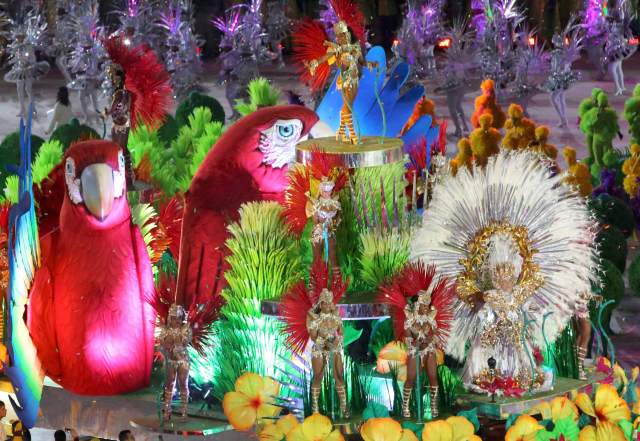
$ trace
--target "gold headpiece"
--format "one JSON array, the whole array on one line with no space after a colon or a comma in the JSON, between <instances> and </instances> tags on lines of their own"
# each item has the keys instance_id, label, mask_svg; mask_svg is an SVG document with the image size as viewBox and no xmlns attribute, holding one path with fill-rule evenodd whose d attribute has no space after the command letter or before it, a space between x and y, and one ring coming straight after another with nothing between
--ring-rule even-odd
<instances>
[{"instance_id":1,"label":"gold headpiece","mask_svg":"<svg viewBox=\"0 0 640 441\"><path fill-rule=\"evenodd\" d=\"M323 191L331 192L335 186L335 182L331 180L330 180L325 176L323 176L321 181L320 184L320 190Z\"/></svg>"},{"instance_id":2,"label":"gold headpiece","mask_svg":"<svg viewBox=\"0 0 640 441\"><path fill-rule=\"evenodd\" d=\"M333 293L326 288L324 288L321 292L320 294L318 303L326 302L332 304L333 302Z\"/></svg>"},{"instance_id":3,"label":"gold headpiece","mask_svg":"<svg viewBox=\"0 0 640 441\"><path fill-rule=\"evenodd\" d=\"M174 303L170 306L168 316L170 318L177 318L183 321L187 320L186 319L186 312L183 306Z\"/></svg>"},{"instance_id":4,"label":"gold headpiece","mask_svg":"<svg viewBox=\"0 0 640 441\"><path fill-rule=\"evenodd\" d=\"M334 33L337 35L342 34L349 33L347 23L341 20L334 24L333 29Z\"/></svg>"},{"instance_id":5,"label":"gold headpiece","mask_svg":"<svg viewBox=\"0 0 640 441\"><path fill-rule=\"evenodd\" d=\"M430 305L431 301L431 292L426 290L420 290L418 294L418 298L416 302L416 306L423 305Z\"/></svg>"}]
</instances>

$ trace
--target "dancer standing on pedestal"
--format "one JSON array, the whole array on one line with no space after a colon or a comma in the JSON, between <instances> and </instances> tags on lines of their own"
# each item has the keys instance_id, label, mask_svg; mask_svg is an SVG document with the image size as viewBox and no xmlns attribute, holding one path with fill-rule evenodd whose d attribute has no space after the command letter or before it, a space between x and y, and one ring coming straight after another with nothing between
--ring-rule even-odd
<instances>
[{"instance_id":1,"label":"dancer standing on pedestal","mask_svg":"<svg viewBox=\"0 0 640 441\"><path fill-rule=\"evenodd\" d=\"M320 397L323 375L327 366L331 366L341 414L345 418L350 417L344 380L343 357L343 332L342 320L338 312L337 304L347 290L347 284L342 278L340 272L334 269L330 278L327 264L317 259L311 268L309 288L301 281L288 291L282 299L280 312L286 324L287 342L295 352L302 353L310 341L311 363L313 374L311 385L311 409L314 414L320 412Z\"/></svg>"},{"instance_id":2,"label":"dancer standing on pedestal","mask_svg":"<svg viewBox=\"0 0 640 441\"><path fill-rule=\"evenodd\" d=\"M431 414L433 418L438 417L438 399L439 391L437 371L437 351L445 348L453 315L453 302L455 298L455 286L445 278L439 279L435 276L435 268L426 266L420 263L414 263L409 265L386 286L382 290L378 301L388 305L393 319L396 338L407 345L407 378L404 384L402 400L402 415L406 418L411 417L410 398L419 371L426 370L429 383ZM421 399L421 390L416 393L417 399Z\"/></svg>"}]
</instances>

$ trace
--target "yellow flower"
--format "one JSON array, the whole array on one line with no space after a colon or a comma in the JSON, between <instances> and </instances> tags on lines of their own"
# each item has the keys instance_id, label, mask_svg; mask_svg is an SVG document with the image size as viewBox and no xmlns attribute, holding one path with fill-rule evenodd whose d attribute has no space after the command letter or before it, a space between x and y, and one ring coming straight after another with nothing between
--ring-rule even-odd
<instances>
[{"instance_id":1,"label":"yellow flower","mask_svg":"<svg viewBox=\"0 0 640 441\"><path fill-rule=\"evenodd\" d=\"M305 419L303 423L295 427L287 434L286 439L288 441L345 441L339 430L334 430L330 419L320 414L313 414Z\"/></svg>"},{"instance_id":2,"label":"yellow flower","mask_svg":"<svg viewBox=\"0 0 640 441\"><path fill-rule=\"evenodd\" d=\"M235 391L226 393L223 400L223 409L226 416L231 424L236 430L243 431L249 430L258 421L266 417L276 417L280 412L280 408L270 404L279 391L279 384L272 379L266 377L262 377L254 373L245 373L235 381Z\"/></svg>"},{"instance_id":3,"label":"yellow flower","mask_svg":"<svg viewBox=\"0 0 640 441\"><path fill-rule=\"evenodd\" d=\"M528 415L521 415L516 420L514 424L508 430L505 437L505 441L530 441L535 439L535 434L544 428L536 419Z\"/></svg>"},{"instance_id":4,"label":"yellow flower","mask_svg":"<svg viewBox=\"0 0 640 441\"><path fill-rule=\"evenodd\" d=\"M614 424L621 420L629 420L631 416L630 410L626 402L619 396L615 387L608 384L601 384L598 388L595 395L595 404L586 393L578 393L575 403L583 413L596 418L597 425L606 422L610 422Z\"/></svg>"},{"instance_id":5,"label":"yellow flower","mask_svg":"<svg viewBox=\"0 0 640 441\"><path fill-rule=\"evenodd\" d=\"M631 371L631 380L632 382L636 382L640 373L640 367L636 366Z\"/></svg>"},{"instance_id":6,"label":"yellow flower","mask_svg":"<svg viewBox=\"0 0 640 441\"><path fill-rule=\"evenodd\" d=\"M620 388L622 385L622 392L623 396L626 392L628 383L628 379L624 370L620 365L616 363L613 369L614 383L617 388Z\"/></svg>"},{"instance_id":7,"label":"yellow flower","mask_svg":"<svg viewBox=\"0 0 640 441\"><path fill-rule=\"evenodd\" d=\"M259 441L282 441L293 429L300 424L294 415L290 414L279 419L275 424L271 423L267 425L259 432L258 437Z\"/></svg>"},{"instance_id":8,"label":"yellow flower","mask_svg":"<svg viewBox=\"0 0 640 441\"><path fill-rule=\"evenodd\" d=\"M380 373L384 374L388 373L393 369L397 370L397 376L400 381L406 381L407 367L406 368L407 359L407 353L406 346L401 341L392 341L383 347L380 351L378 356L376 370Z\"/></svg>"},{"instance_id":9,"label":"yellow flower","mask_svg":"<svg viewBox=\"0 0 640 441\"><path fill-rule=\"evenodd\" d=\"M460 416L453 416L444 420L440 420L428 422L425 426L422 435L422 441L483 441L477 435L473 435L475 430L473 425L467 418Z\"/></svg>"},{"instance_id":10,"label":"yellow flower","mask_svg":"<svg viewBox=\"0 0 640 441\"><path fill-rule=\"evenodd\" d=\"M539 404L532 409L531 414L540 413L543 419L547 420L549 419L556 422L571 416L575 422L579 419L579 411L575 404L568 398L563 396L554 398L551 402L543 402Z\"/></svg>"},{"instance_id":11,"label":"yellow flower","mask_svg":"<svg viewBox=\"0 0 640 441\"><path fill-rule=\"evenodd\" d=\"M595 427L591 425L583 427L579 435L579 441L626 441L626 437L621 429L616 425L608 421L604 421Z\"/></svg>"},{"instance_id":12,"label":"yellow flower","mask_svg":"<svg viewBox=\"0 0 640 441\"><path fill-rule=\"evenodd\" d=\"M366 421L360 429L360 434L364 441L418 441L414 433L408 429L404 430L398 422L390 418L373 418Z\"/></svg>"},{"instance_id":13,"label":"yellow flower","mask_svg":"<svg viewBox=\"0 0 640 441\"><path fill-rule=\"evenodd\" d=\"M636 430L640 428L640 416L639 416L634 420L633 425L634 430Z\"/></svg>"}]
</instances>

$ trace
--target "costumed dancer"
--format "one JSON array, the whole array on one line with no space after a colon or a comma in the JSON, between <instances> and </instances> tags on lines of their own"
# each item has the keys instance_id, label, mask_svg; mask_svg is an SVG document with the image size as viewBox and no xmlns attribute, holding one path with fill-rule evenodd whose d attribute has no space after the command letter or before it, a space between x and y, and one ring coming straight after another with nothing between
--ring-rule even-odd
<instances>
[{"instance_id":1,"label":"costumed dancer","mask_svg":"<svg viewBox=\"0 0 640 441\"><path fill-rule=\"evenodd\" d=\"M347 183L348 173L339 156L325 153L319 150L314 150L310 161L307 167L299 166L294 169L290 178L292 183L285 194L285 218L294 232L300 235L311 218L313 224L311 238L314 260L324 259L331 269L337 270L338 266L336 249L337 245L335 234L340 221L341 204L339 200L339 193Z\"/></svg>"},{"instance_id":2,"label":"costumed dancer","mask_svg":"<svg viewBox=\"0 0 640 441\"><path fill-rule=\"evenodd\" d=\"M584 0L584 6L582 16L582 27L585 33L584 40L584 45L589 60L598 73L597 80L603 80L607 72L607 67L603 60L605 56L604 46L608 38L609 28L606 18L608 11L606 0Z\"/></svg>"},{"instance_id":3,"label":"costumed dancer","mask_svg":"<svg viewBox=\"0 0 640 441\"><path fill-rule=\"evenodd\" d=\"M599 303L602 301L602 297L594 294L589 290L580 292L580 296L576 301L575 317L577 326L576 331L575 349L578 362L578 369L579 379L586 380L587 376L584 368L585 360L588 354L589 344L591 337L591 323L589 311L589 303L592 301Z\"/></svg>"},{"instance_id":4,"label":"costumed dancer","mask_svg":"<svg viewBox=\"0 0 640 441\"><path fill-rule=\"evenodd\" d=\"M68 58L72 50L72 43L75 37L72 18L75 13L66 11L65 5L59 5L57 12L56 28L53 37L52 45L47 48L47 52L50 56L54 57L56 66L64 77L67 84L73 80L69 72L68 66L69 62ZM74 5L72 2L70 5L72 12L74 9Z\"/></svg>"},{"instance_id":5,"label":"costumed dancer","mask_svg":"<svg viewBox=\"0 0 640 441\"><path fill-rule=\"evenodd\" d=\"M106 49L111 63L109 71L113 89L113 96L110 108L104 110L104 116L111 116L113 123L111 133L113 141L121 146L125 155L127 184L133 186L135 179L130 154L127 147L129 131L136 128L141 123L154 127L161 123L171 102L172 92L169 75L151 50L145 45L134 47L128 46L122 37L112 37L106 41Z\"/></svg>"},{"instance_id":6,"label":"costumed dancer","mask_svg":"<svg viewBox=\"0 0 640 441\"><path fill-rule=\"evenodd\" d=\"M242 24L242 14L240 8L234 8L227 11L224 17L218 17L212 20L212 24L223 33L220 43L221 55L221 66L219 74L219 81L225 85L225 95L232 110L231 119L235 119L240 115L235 108L236 100L240 99L246 91L249 81L259 76L257 60L252 51L252 44L247 38L243 38L240 28Z\"/></svg>"},{"instance_id":7,"label":"costumed dancer","mask_svg":"<svg viewBox=\"0 0 640 441\"><path fill-rule=\"evenodd\" d=\"M550 74L545 84L545 88L550 94L552 104L559 117L558 127L565 128L569 125L566 114L566 100L565 95L571 84L579 79L579 73L572 70L572 65L580 56L580 52L582 48L582 41L581 30L573 17L563 31L553 35L552 42L554 47L551 52Z\"/></svg>"},{"instance_id":8,"label":"costumed dancer","mask_svg":"<svg viewBox=\"0 0 640 441\"><path fill-rule=\"evenodd\" d=\"M438 401L437 350L444 350L448 338L450 325L453 318L453 303L456 295L454 285L447 280L435 278L435 268L426 266L420 262L409 265L386 286L382 288L379 302L389 305L393 319L396 338L406 344L408 353L407 362L407 378L404 384L402 399L402 416L406 418L412 417L409 404L418 369L425 369L429 382L431 413L432 418L438 417ZM416 394L421 400L421 391Z\"/></svg>"},{"instance_id":9,"label":"costumed dancer","mask_svg":"<svg viewBox=\"0 0 640 441\"><path fill-rule=\"evenodd\" d=\"M12 41L8 48L10 56L9 61L10 69L4 76L4 81L15 83L20 107L20 111L17 116L25 118L29 104L33 104L34 115L38 115L33 95L33 81L48 73L50 66L46 61L37 61L35 51L42 43L46 31L47 23L42 21L42 16L39 10L33 9L21 20L10 20L11 27Z\"/></svg>"},{"instance_id":10,"label":"costumed dancer","mask_svg":"<svg viewBox=\"0 0 640 441\"><path fill-rule=\"evenodd\" d=\"M320 22L308 20L301 23L297 28L293 36L294 46L294 59L305 67L306 71L302 76L302 80L309 84L312 90L318 90L324 86L330 75L332 65L336 66L339 71L337 78L337 89L341 92L343 103L340 112L340 123L336 136L337 140L354 144L359 143L359 136L354 129L353 106L358 90L361 67L365 66L369 69L377 68L377 63L365 63L361 46L364 42L364 17L352 0L332 0L331 5L340 19L333 27L335 35L335 42L331 41ZM350 28L357 40L352 43Z\"/></svg>"},{"instance_id":11,"label":"costumed dancer","mask_svg":"<svg viewBox=\"0 0 640 441\"><path fill-rule=\"evenodd\" d=\"M463 379L468 390L485 393L494 392L504 386L506 390L521 391L539 388L542 379L536 372L532 349L553 342L570 321L581 293L588 290L597 277L597 254L593 235L585 235L585 231L592 231L596 225L583 199L569 187L561 185L562 177L551 172L546 165L535 159L535 152L502 152L490 158L485 168L474 165L472 171L461 167L455 177L443 180L434 190L432 203L423 215L428 219L417 232L412 242L412 258L435 264L439 274L456 280L457 295L454 318L446 353L464 362Z\"/></svg>"},{"instance_id":12,"label":"costumed dancer","mask_svg":"<svg viewBox=\"0 0 640 441\"><path fill-rule=\"evenodd\" d=\"M98 91L103 80L103 71L102 64L105 58L105 53L102 41L104 30L99 24L97 5L93 5L87 9L85 13L74 18L75 43L69 62L70 71L73 77L72 81L67 84L68 89L78 91L85 121L89 122L95 117L99 117ZM93 112L88 108L93 105Z\"/></svg>"},{"instance_id":13,"label":"costumed dancer","mask_svg":"<svg viewBox=\"0 0 640 441\"><path fill-rule=\"evenodd\" d=\"M211 324L218 318L220 309L223 303L222 297L215 293L208 293L204 295L192 295L184 299L184 303L176 303L176 279L161 273L159 280L159 286L152 304L158 314L160 322L160 331L157 337L157 343L164 357L165 365L165 376L162 415L163 420L170 420L172 413L172 405L174 392L177 387L181 402L180 413L183 418L187 417L189 397L188 383L190 366L189 346L204 357L204 348L210 343L211 331Z\"/></svg>"},{"instance_id":14,"label":"costumed dancer","mask_svg":"<svg viewBox=\"0 0 640 441\"><path fill-rule=\"evenodd\" d=\"M158 25L164 33L164 60L167 71L171 76L172 84L176 98L181 98L186 96L197 87L198 74L200 70L199 50L202 43L193 33L189 21L183 20L183 15L191 15L189 10L183 11L181 5L173 5L168 8L166 12L160 14L160 19Z\"/></svg>"},{"instance_id":15,"label":"costumed dancer","mask_svg":"<svg viewBox=\"0 0 640 441\"><path fill-rule=\"evenodd\" d=\"M268 3L267 8L268 12L266 20L266 27L269 37L271 47L271 51L275 53L279 68L285 67L283 56L283 42L288 36L290 26L290 22L286 14L287 10L287 0L273 0Z\"/></svg>"},{"instance_id":16,"label":"costumed dancer","mask_svg":"<svg viewBox=\"0 0 640 441\"><path fill-rule=\"evenodd\" d=\"M316 260L311 268L309 288L301 281L288 291L282 299L280 312L286 324L287 342L295 352L302 353L309 342L311 342L311 363L313 374L311 386L311 406L313 415L320 412L319 401L324 371L327 365L331 365L341 413L344 418L351 416L348 409L343 367L343 340L344 334L342 320L338 312L337 304L346 291L347 285L339 271L334 270L330 282L328 266L323 262Z\"/></svg>"},{"instance_id":17,"label":"costumed dancer","mask_svg":"<svg viewBox=\"0 0 640 441\"><path fill-rule=\"evenodd\" d=\"M608 37L606 40L604 48L605 54L605 63L609 66L616 88L615 96L623 95L626 90L624 80L624 74L622 66L623 61L633 55L637 49L637 45L631 45L629 41L632 35L625 13L626 2L623 1L618 7L613 9L607 18L607 22L609 27Z\"/></svg>"},{"instance_id":18,"label":"costumed dancer","mask_svg":"<svg viewBox=\"0 0 640 441\"><path fill-rule=\"evenodd\" d=\"M446 60L444 70L444 83L435 89L435 93L442 93L446 94L447 104L450 114L455 126L455 136L459 138L469 133L469 128L462 104L465 94L470 87L468 79L469 72L474 66L473 61L476 57L476 50L472 42L470 33L466 28L466 24L458 21L446 35L451 41L450 45L446 52Z\"/></svg>"}]
</instances>

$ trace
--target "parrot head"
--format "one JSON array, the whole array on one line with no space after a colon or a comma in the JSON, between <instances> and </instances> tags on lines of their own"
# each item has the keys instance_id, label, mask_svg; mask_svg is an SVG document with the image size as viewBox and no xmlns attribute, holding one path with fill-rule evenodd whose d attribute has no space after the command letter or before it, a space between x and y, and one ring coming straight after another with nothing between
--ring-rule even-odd
<instances>
[{"instance_id":1,"label":"parrot head","mask_svg":"<svg viewBox=\"0 0 640 441\"><path fill-rule=\"evenodd\" d=\"M130 212L126 197L125 161L123 152L119 145L111 141L97 140L90 140L77 143L71 146L66 152L63 160L66 192L61 216L72 216L86 222L93 229L106 229L119 224L130 218Z\"/></svg>"}]
</instances>

